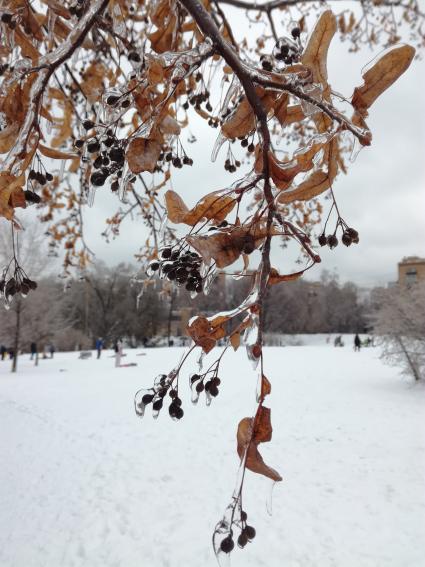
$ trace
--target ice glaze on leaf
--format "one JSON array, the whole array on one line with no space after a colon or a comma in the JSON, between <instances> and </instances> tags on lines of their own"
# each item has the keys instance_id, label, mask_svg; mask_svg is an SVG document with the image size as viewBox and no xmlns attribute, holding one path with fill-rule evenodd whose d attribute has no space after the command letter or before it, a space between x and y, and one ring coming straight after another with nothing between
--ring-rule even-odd
<instances>
[{"instance_id":1,"label":"ice glaze on leaf","mask_svg":"<svg viewBox=\"0 0 425 567\"><path fill-rule=\"evenodd\" d=\"M176 223L183 223L194 226L203 219L208 220L213 220L218 223L224 220L235 206L235 199L227 195L223 195L221 191L214 192L207 195L197 203L193 209L189 210L180 196L175 192L170 190L165 193L165 198L168 216L171 222Z\"/></svg>"},{"instance_id":2,"label":"ice glaze on leaf","mask_svg":"<svg viewBox=\"0 0 425 567\"><path fill-rule=\"evenodd\" d=\"M363 74L364 84L360 87L355 88L351 102L354 108L363 116L367 116L367 111L377 98L403 74L409 67L415 55L415 49L407 45L403 45L391 48L383 55Z\"/></svg>"},{"instance_id":3,"label":"ice glaze on leaf","mask_svg":"<svg viewBox=\"0 0 425 567\"><path fill-rule=\"evenodd\" d=\"M126 155L129 167L132 172L136 174L146 171L153 173L157 163L161 150L161 146L159 142L155 140L142 138L135 138L130 143Z\"/></svg>"},{"instance_id":4,"label":"ice glaze on leaf","mask_svg":"<svg viewBox=\"0 0 425 567\"><path fill-rule=\"evenodd\" d=\"M321 15L314 28L304 52L301 60L303 64L311 68L313 75L313 81L321 84L323 88L325 97L329 98L329 90L327 70L327 56L330 43L336 31L337 27L336 19L331 10L326 10Z\"/></svg>"}]
</instances>

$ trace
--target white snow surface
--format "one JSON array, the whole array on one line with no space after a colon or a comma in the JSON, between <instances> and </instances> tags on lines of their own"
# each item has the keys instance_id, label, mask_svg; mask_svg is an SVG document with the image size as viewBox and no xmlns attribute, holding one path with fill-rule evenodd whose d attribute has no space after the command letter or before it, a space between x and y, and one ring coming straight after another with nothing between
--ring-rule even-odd
<instances>
[{"instance_id":1,"label":"white snow surface","mask_svg":"<svg viewBox=\"0 0 425 567\"><path fill-rule=\"evenodd\" d=\"M206 408L202 397L197 407L191 404L187 380L196 363L192 357L182 370L180 390L185 414L180 422L171 421L165 406L157 420L152 419L149 407L142 421L133 414L133 395L138 388L152 386L155 375L172 369L184 350L179 348L129 351L123 362L138 362L138 367L116 368L110 352L103 352L101 359L78 360L78 353L60 353L34 367L27 354L20 357L18 375L11 375L9 361L0 361L0 567L212 567L217 565L211 544L211 532L230 501L239 464L236 449L236 427L242 417L254 415L256 377L242 347L237 353L227 352L222 361L220 395ZM357 354L350 348L314 346L265 348L265 371L273 386L266 405L272 408L273 440L259 447L266 463L280 471L284 479L273 490L273 516L268 515L265 504L270 492L271 481L247 471L242 505L258 535L244 550L235 549L230 560L232 567L425 567L425 454L424 421L425 388L404 382L395 370L380 363L378 349L364 349Z\"/></svg>"}]
</instances>

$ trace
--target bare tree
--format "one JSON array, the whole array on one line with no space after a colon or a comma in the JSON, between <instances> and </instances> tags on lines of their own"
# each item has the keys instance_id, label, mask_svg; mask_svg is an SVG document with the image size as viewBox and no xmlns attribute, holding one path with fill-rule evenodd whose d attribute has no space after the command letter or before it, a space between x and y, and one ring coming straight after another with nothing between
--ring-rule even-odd
<instances>
[{"instance_id":1,"label":"bare tree","mask_svg":"<svg viewBox=\"0 0 425 567\"><path fill-rule=\"evenodd\" d=\"M384 290L381 300L374 317L374 331L378 336L383 348L382 357L387 363L403 367L403 372L413 377L416 382L425 378L425 283L418 283L408 287L398 286Z\"/></svg>"},{"instance_id":2,"label":"bare tree","mask_svg":"<svg viewBox=\"0 0 425 567\"><path fill-rule=\"evenodd\" d=\"M46 272L49 261L44 231L41 225L35 222L28 224L23 238L20 231L4 230L0 231L0 261L6 271L14 264L14 279L16 283L19 276L20 288L10 289L11 293L6 303L8 310L0 309L0 340L6 343L13 352L12 367L11 371L16 373L20 348L27 342L47 339L52 331L54 322L60 322L57 316L58 306L48 289L32 289L32 284L27 285L26 281L34 283L33 278L38 278ZM19 266L25 265L25 273ZM12 259L9 255L12 250Z\"/></svg>"}]
</instances>

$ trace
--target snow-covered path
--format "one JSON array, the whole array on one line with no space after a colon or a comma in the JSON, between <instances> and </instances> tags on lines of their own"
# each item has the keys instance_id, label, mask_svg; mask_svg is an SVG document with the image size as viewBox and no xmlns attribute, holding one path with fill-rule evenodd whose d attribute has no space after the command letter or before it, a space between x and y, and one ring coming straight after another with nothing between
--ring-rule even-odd
<instances>
[{"instance_id":1,"label":"snow-covered path","mask_svg":"<svg viewBox=\"0 0 425 567\"><path fill-rule=\"evenodd\" d=\"M224 355L221 392L209 408L190 405L188 391L183 393L184 418L179 422L170 421L166 407L156 422L149 414L141 421L133 413L134 390L151 385L155 375L169 370L179 358L181 349L149 349L143 357L130 350L125 361L139 363L137 367L115 369L106 352L100 360L78 360L76 353L60 354L53 360L41 361L37 369L23 356L17 376L9 374L9 362L0 362L0 567L212 567L216 565L209 538L231 496L238 464L235 446L236 425L241 418L252 414L256 378L242 350ZM402 382L395 370L382 365L375 349L354 353L350 348L310 347L266 348L266 371L274 387L268 403L272 409L273 440L261 449L266 462L280 471L285 481L274 488L272 517L267 515L265 504L270 488L269 481L250 472L246 476L244 506L258 534L255 542L232 554L232 567L425 567L425 440L424 423L425 389Z\"/></svg>"}]
</instances>

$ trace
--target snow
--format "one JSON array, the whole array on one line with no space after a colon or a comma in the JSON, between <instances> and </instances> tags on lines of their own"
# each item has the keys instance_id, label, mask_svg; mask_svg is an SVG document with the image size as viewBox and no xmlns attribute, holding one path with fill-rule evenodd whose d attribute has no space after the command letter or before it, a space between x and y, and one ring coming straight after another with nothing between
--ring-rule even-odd
<instances>
[{"instance_id":1,"label":"snow","mask_svg":"<svg viewBox=\"0 0 425 567\"><path fill-rule=\"evenodd\" d=\"M230 500L238 467L235 439L238 420L253 413L256 378L243 349L223 355L220 394L207 409L202 400L192 407L186 381L195 366L193 358L182 373L183 420L173 423L165 407L157 420L152 420L149 408L141 421L133 412L133 395L139 387L149 387L158 373L170 370L180 358L183 348L128 350L123 362L137 362L137 367L115 368L112 352L104 352L101 359L78 360L78 353L60 353L34 367L27 354L20 357L18 375L9 374L10 362L0 362L0 567L214 567L216 563L211 544L212 531ZM326 348L319 346L265 348L265 371L274 388L267 404L272 408L273 440L259 447L266 463L279 471L285 479L273 489L273 517L265 511L271 481L247 472L243 500L250 524L257 529L257 538L243 550L235 549L230 560L233 567L420 567L425 565L425 465L424 412L425 388L402 381L395 369L384 366L378 358L378 349Z\"/></svg>"}]
</instances>

